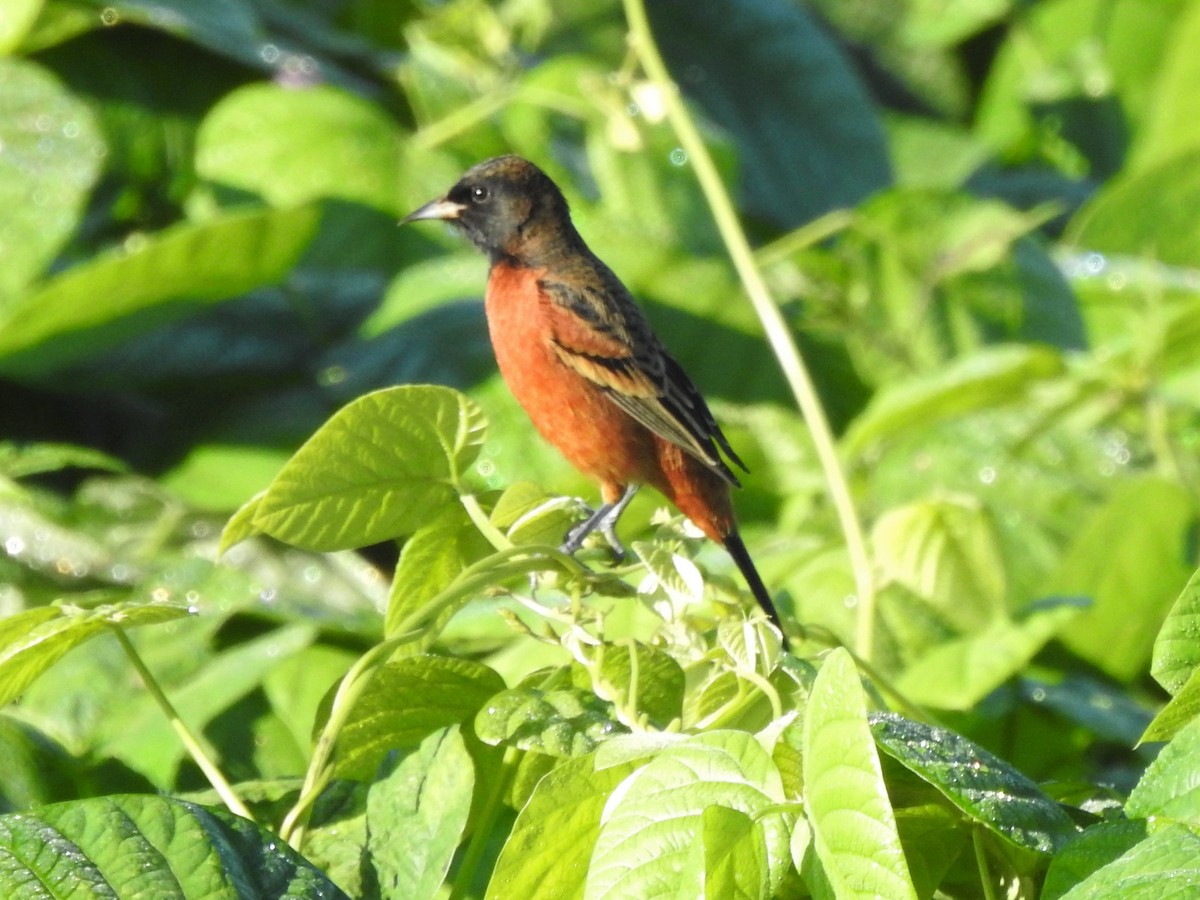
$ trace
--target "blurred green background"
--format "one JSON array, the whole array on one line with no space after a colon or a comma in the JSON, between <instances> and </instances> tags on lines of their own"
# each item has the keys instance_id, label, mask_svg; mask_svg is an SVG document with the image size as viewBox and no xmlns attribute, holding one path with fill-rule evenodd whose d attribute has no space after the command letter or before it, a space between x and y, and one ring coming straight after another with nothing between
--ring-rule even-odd
<instances>
[{"instance_id":1,"label":"blurred green background","mask_svg":"<svg viewBox=\"0 0 1200 900\"><path fill-rule=\"evenodd\" d=\"M798 618L852 633L853 580L810 443L653 87L633 67L617 2L356 0L4 0L0 26L0 467L0 611L98 589L228 597L272 623L354 609L334 630L369 634L379 586L305 557L257 568L245 584L211 561L219 520L252 495L333 410L376 386L430 381L463 389L484 406L492 426L476 474L481 486L500 488L520 479L591 498L593 490L539 441L496 377L481 310L486 262L444 227L396 225L480 159L510 151L532 158L564 187L584 238L624 279L715 408L752 472L737 500L755 558ZM648 9L663 52L733 192L764 271L820 385L867 528L881 588L879 661L916 700L963 714L962 729L991 742L1032 774L1132 780L1128 753L1160 695L1148 676L1153 635L1195 564L1200 383L1200 3L1189 0L813 0L653 0ZM261 713L286 672L265 664L265 695L251 676L224 699ZM331 674L347 659L305 631L282 659L327 652ZM114 746L116 724L74 723L78 746ZM1038 602L1085 597L1090 608L1047 620ZM197 717L233 729L232 707L213 701ZM659 501L640 497L628 529L647 521ZM257 763L260 771L294 771L298 756ZM66 700L48 693L27 703L47 711Z\"/></svg>"}]
</instances>

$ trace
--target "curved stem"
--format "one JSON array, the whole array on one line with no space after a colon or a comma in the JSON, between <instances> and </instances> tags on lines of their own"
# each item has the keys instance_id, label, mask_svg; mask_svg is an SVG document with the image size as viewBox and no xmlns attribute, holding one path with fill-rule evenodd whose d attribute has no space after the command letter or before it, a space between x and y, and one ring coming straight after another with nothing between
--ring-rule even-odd
<instances>
[{"instance_id":1,"label":"curved stem","mask_svg":"<svg viewBox=\"0 0 1200 900\"><path fill-rule=\"evenodd\" d=\"M194 761L230 811L253 822L254 817L236 794L215 763L204 748L199 738L191 732L142 659L123 629L115 625L110 625L124 651L141 678L145 687L163 711L173 729Z\"/></svg>"},{"instance_id":2,"label":"curved stem","mask_svg":"<svg viewBox=\"0 0 1200 900\"><path fill-rule=\"evenodd\" d=\"M875 615L875 584L865 538L838 455L833 434L806 365L784 319L765 284L730 197L712 159L662 59L651 32L643 0L624 0L630 41L648 78L658 86L666 105L667 116L695 172L720 233L750 301L763 324L769 342L809 428L830 495L842 529L854 575L858 602L855 645L860 656L869 660L873 654L873 626Z\"/></svg>"}]
</instances>

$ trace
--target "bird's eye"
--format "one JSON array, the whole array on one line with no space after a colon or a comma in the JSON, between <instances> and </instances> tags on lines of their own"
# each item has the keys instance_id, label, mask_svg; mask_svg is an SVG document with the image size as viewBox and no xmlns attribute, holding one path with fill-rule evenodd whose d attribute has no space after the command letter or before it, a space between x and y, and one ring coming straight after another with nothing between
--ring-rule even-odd
<instances>
[{"instance_id":1,"label":"bird's eye","mask_svg":"<svg viewBox=\"0 0 1200 900\"><path fill-rule=\"evenodd\" d=\"M489 192L487 188L483 186L476 186L471 189L471 200L476 203L481 203L487 200L489 196Z\"/></svg>"}]
</instances>

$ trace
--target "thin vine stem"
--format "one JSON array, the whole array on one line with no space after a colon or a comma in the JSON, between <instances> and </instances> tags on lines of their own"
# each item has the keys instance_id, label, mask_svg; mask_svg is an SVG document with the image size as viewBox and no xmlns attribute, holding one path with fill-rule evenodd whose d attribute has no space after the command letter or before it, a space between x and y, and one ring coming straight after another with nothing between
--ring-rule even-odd
<instances>
[{"instance_id":1,"label":"thin vine stem","mask_svg":"<svg viewBox=\"0 0 1200 900\"><path fill-rule=\"evenodd\" d=\"M870 661L873 654L876 591L872 566L863 531L838 454L832 431L801 353L762 276L731 199L713 161L658 51L642 0L623 0L629 31L629 39L647 77L658 87L665 104L667 117L694 170L719 231L748 296L765 329L767 338L807 423L843 533L854 576L857 599L855 645L859 656Z\"/></svg>"},{"instance_id":2,"label":"thin vine stem","mask_svg":"<svg viewBox=\"0 0 1200 900\"><path fill-rule=\"evenodd\" d=\"M230 811L239 816L253 821L254 817L237 795L199 739L187 726L146 665L122 628L112 624L112 630L142 681L144 686L165 714L171 726L190 755Z\"/></svg>"}]
</instances>

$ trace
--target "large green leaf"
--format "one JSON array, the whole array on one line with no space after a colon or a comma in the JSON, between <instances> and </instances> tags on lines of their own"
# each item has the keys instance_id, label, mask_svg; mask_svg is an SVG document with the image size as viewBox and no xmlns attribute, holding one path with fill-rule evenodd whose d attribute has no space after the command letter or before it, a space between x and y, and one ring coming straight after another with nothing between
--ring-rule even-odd
<instances>
[{"instance_id":1,"label":"large green leaf","mask_svg":"<svg viewBox=\"0 0 1200 900\"><path fill-rule=\"evenodd\" d=\"M666 747L623 783L605 811L593 854L584 896L589 900L624 897L696 895L689 882L699 870L688 868L695 843L705 842L704 880L727 881L730 876L718 874L722 858L730 855L759 864L760 870L739 873L743 887L766 886L768 893L749 896L767 896L778 888L791 860L788 817L771 808L783 800L782 782L772 762L753 736L743 732L711 731ZM762 843L764 851L744 847L747 837L738 818L704 813L713 806L726 807L753 819L753 841Z\"/></svg>"},{"instance_id":2,"label":"large green leaf","mask_svg":"<svg viewBox=\"0 0 1200 900\"><path fill-rule=\"evenodd\" d=\"M807 703L804 725L804 795L806 812L813 831L814 845L822 866L838 897L879 897L902 898L916 896L897 831L895 815L887 791L866 712L866 700L852 657L840 647L824 659Z\"/></svg>"},{"instance_id":3,"label":"large green leaf","mask_svg":"<svg viewBox=\"0 0 1200 900\"><path fill-rule=\"evenodd\" d=\"M382 899L389 900L421 900L437 896L467 822L475 779L474 765L458 728L453 726L429 735L419 746L401 757L368 791L367 808L368 848Z\"/></svg>"},{"instance_id":4,"label":"large green leaf","mask_svg":"<svg viewBox=\"0 0 1200 900\"><path fill-rule=\"evenodd\" d=\"M996 148L1019 158L1029 154L1032 147L1043 147L1051 162L1072 165L1081 152L1103 173L1118 168L1129 134L1135 134L1151 110L1164 47L1176 27L1186 0L1165 0L1150 4L1137 0L1044 0L1020 14L1019 37L1001 41L976 109L977 132Z\"/></svg>"},{"instance_id":5,"label":"large green leaf","mask_svg":"<svg viewBox=\"0 0 1200 900\"><path fill-rule=\"evenodd\" d=\"M1111 863L1102 867L1061 895L1060 900L1188 900L1200 892L1200 836L1193 830L1179 824L1167 824L1133 846Z\"/></svg>"},{"instance_id":6,"label":"large green leaf","mask_svg":"<svg viewBox=\"0 0 1200 900\"><path fill-rule=\"evenodd\" d=\"M1064 601L1050 604L1040 604L1015 621L1002 616L959 638L941 643L903 671L895 686L912 702L942 709L968 710L981 701L985 696L1022 670L1042 647L1063 630L1081 611L1081 603Z\"/></svg>"},{"instance_id":7,"label":"large green leaf","mask_svg":"<svg viewBox=\"0 0 1200 900\"><path fill-rule=\"evenodd\" d=\"M291 458L253 508L253 526L278 539L302 548L325 551L356 548L412 534L424 525L442 517L464 487L463 480L482 443L485 424L481 410L465 396L448 388L432 386L404 386L376 391L354 401L335 414Z\"/></svg>"},{"instance_id":8,"label":"large green leaf","mask_svg":"<svg viewBox=\"0 0 1200 900\"><path fill-rule=\"evenodd\" d=\"M24 813L0 816L0 894L13 898L54 897L75 900L99 897L152 897L158 900L191 900L195 898L250 898L289 897L298 900L336 900L347 896L277 836L226 812L170 798L150 795L101 797L55 804Z\"/></svg>"},{"instance_id":9,"label":"large green leaf","mask_svg":"<svg viewBox=\"0 0 1200 900\"><path fill-rule=\"evenodd\" d=\"M1049 348L1027 345L1010 345L991 348L972 353L932 373L910 378L877 394L868 407L853 423L843 438L843 451L852 455L862 454L875 444L917 428L928 428L931 424L1018 401L1036 384L1060 375L1064 370L1061 356Z\"/></svg>"},{"instance_id":10,"label":"large green leaf","mask_svg":"<svg viewBox=\"0 0 1200 900\"><path fill-rule=\"evenodd\" d=\"M497 673L483 664L463 659L430 655L403 658L379 667L354 707L340 733L335 764L338 777L371 780L388 751L415 748L429 735L472 718L495 695L504 689L504 682Z\"/></svg>"},{"instance_id":11,"label":"large green leaf","mask_svg":"<svg viewBox=\"0 0 1200 900\"><path fill-rule=\"evenodd\" d=\"M200 224L182 223L153 236L130 239L124 247L103 253L60 274L12 304L0 320L0 372L20 377L46 377L64 366L172 318L187 314L195 305L234 298L260 286L280 281L289 271L316 231L319 213L313 208L235 213Z\"/></svg>"},{"instance_id":12,"label":"large green leaf","mask_svg":"<svg viewBox=\"0 0 1200 900\"><path fill-rule=\"evenodd\" d=\"M1077 618L1061 638L1074 652L1116 678L1130 680L1145 672L1159 623L1191 573L1185 561L1186 538L1196 519L1193 504L1186 491L1176 483L1151 475L1138 475L1119 481L1106 501L1080 529L1047 588L1061 595L1090 597L1091 607Z\"/></svg>"},{"instance_id":13,"label":"large green leaf","mask_svg":"<svg viewBox=\"0 0 1200 900\"><path fill-rule=\"evenodd\" d=\"M0 58L0 208L5 210L0 236L0 315L8 309L13 294L42 272L77 226L86 200L99 171L105 148L94 115L88 107L64 90L48 72L28 61ZM0 54L5 46L7 28L18 37L22 18L36 13L38 4L8 3L0 20Z\"/></svg>"},{"instance_id":14,"label":"large green leaf","mask_svg":"<svg viewBox=\"0 0 1200 900\"><path fill-rule=\"evenodd\" d=\"M1127 816L1140 818L1161 817L1200 827L1200 785L1197 781L1197 774L1200 770L1200 719L1196 719L1181 730L1152 762L1130 795L1125 807Z\"/></svg>"},{"instance_id":15,"label":"large green leaf","mask_svg":"<svg viewBox=\"0 0 1200 900\"><path fill-rule=\"evenodd\" d=\"M1178 266L1195 267L1200 257L1200 226L1192 212L1200 202L1200 147L1192 147L1150 167L1124 176L1106 185L1071 221L1065 240L1081 250L1150 258Z\"/></svg>"},{"instance_id":16,"label":"large green leaf","mask_svg":"<svg viewBox=\"0 0 1200 900\"><path fill-rule=\"evenodd\" d=\"M888 713L872 716L872 728L880 747L896 760L936 788L966 814L1016 845L1045 854L1052 854L1076 832L1067 814L1026 777L1006 763L972 742L953 732Z\"/></svg>"},{"instance_id":17,"label":"large green leaf","mask_svg":"<svg viewBox=\"0 0 1200 900\"><path fill-rule=\"evenodd\" d=\"M871 535L876 563L887 580L897 582L936 609L942 618L962 630L980 626L1004 613L1007 590L1004 564L989 511L980 504L964 496L933 499L890 510L876 522Z\"/></svg>"},{"instance_id":18,"label":"large green leaf","mask_svg":"<svg viewBox=\"0 0 1200 900\"><path fill-rule=\"evenodd\" d=\"M1133 146L1131 164L1138 168L1146 168L1189 149L1200 148L1200 95L1193 89L1200 81L1200 7L1190 3L1177 17L1167 43L1148 103L1145 126L1137 135Z\"/></svg>"},{"instance_id":19,"label":"large green leaf","mask_svg":"<svg viewBox=\"0 0 1200 900\"><path fill-rule=\"evenodd\" d=\"M208 113L197 136L197 173L211 180L258 194L275 206L288 207L323 197L359 202L399 216L399 129L377 105L326 85L298 89L261 83L249 85L226 96Z\"/></svg>"},{"instance_id":20,"label":"large green leaf","mask_svg":"<svg viewBox=\"0 0 1200 900\"><path fill-rule=\"evenodd\" d=\"M1088 828L1068 844L1054 857L1047 872L1040 900L1057 900L1098 870L1117 859L1147 837L1147 827L1145 821L1116 821L1099 823Z\"/></svg>"},{"instance_id":21,"label":"large green leaf","mask_svg":"<svg viewBox=\"0 0 1200 900\"><path fill-rule=\"evenodd\" d=\"M890 182L890 172L883 132L867 93L843 54L804 7L781 0L723 0L706 5L704 15L696 15L693 5L677 0L657 0L647 5L657 41L681 88L700 103L712 119L732 135L742 164L741 187L747 211L785 227L796 226L828 210L851 205Z\"/></svg>"},{"instance_id":22,"label":"large green leaf","mask_svg":"<svg viewBox=\"0 0 1200 900\"><path fill-rule=\"evenodd\" d=\"M520 812L496 864L486 895L489 900L507 900L518 897L530 900L554 900L583 896L588 877L588 863L601 828L601 817L611 794L636 766L628 762L595 769L596 760L589 756L562 762L541 779L526 805Z\"/></svg>"}]
</instances>

